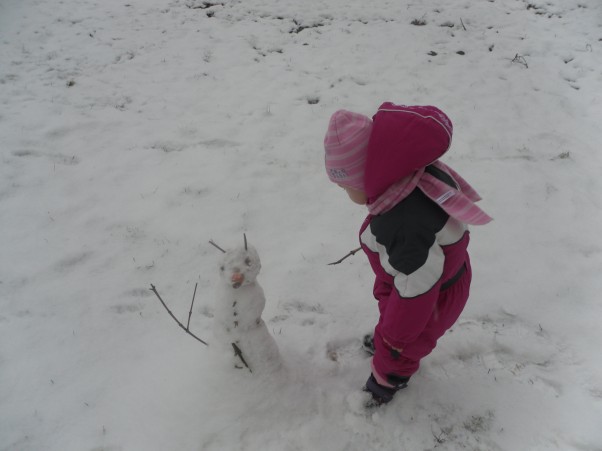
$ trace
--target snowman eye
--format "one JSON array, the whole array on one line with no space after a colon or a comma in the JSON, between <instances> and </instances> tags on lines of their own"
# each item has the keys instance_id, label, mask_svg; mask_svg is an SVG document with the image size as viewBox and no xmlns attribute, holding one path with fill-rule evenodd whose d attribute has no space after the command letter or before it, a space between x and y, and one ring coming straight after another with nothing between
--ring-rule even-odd
<instances>
[{"instance_id":1,"label":"snowman eye","mask_svg":"<svg viewBox=\"0 0 602 451\"><path fill-rule=\"evenodd\" d=\"M222 267L221 265L220 270L222 273L225 269L225 267L223 266Z\"/></svg>"},{"instance_id":2,"label":"snowman eye","mask_svg":"<svg viewBox=\"0 0 602 451\"><path fill-rule=\"evenodd\" d=\"M251 266L251 262L250 258L247 257L245 260L245 264L248 266Z\"/></svg>"}]
</instances>

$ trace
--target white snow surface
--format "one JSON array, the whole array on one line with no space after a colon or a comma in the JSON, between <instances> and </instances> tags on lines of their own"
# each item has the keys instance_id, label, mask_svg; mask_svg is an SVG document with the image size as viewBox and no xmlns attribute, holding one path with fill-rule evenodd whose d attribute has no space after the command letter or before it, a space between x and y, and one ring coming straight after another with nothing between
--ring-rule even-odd
<instances>
[{"instance_id":1,"label":"white snow surface","mask_svg":"<svg viewBox=\"0 0 602 451\"><path fill-rule=\"evenodd\" d=\"M599 0L371 0L211 0L213 7L200 0L3 0L0 4L0 394L0 449L61 451L184 450L602 450L602 301L602 178L602 5ZM324 175L322 142L330 114L341 108L372 115L382 101L436 105L448 113L454 124L454 144L444 159L470 181L484 198L482 206L496 221L473 229L470 249L474 271L471 298L461 318L392 403L370 414L361 410L362 386L369 375L369 361L359 349L362 335L373 328L378 314L371 292L373 277L365 256L357 254L338 265L327 266L357 246L357 233L366 211L353 203ZM240 246L243 232L258 251L263 265L259 279L267 300L262 317L277 343L284 364L280 371L263 377L220 364L210 351L220 252L207 242L212 239L223 247ZM186 322L195 283L198 287L190 330L210 342L209 349L179 329L149 289L153 283L177 317Z\"/></svg>"}]
</instances>

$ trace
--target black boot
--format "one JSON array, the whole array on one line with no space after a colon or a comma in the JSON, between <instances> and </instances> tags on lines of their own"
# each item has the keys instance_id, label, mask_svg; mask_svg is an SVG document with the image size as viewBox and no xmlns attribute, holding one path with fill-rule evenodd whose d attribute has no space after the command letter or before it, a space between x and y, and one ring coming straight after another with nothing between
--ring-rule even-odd
<instances>
[{"instance_id":1,"label":"black boot","mask_svg":"<svg viewBox=\"0 0 602 451\"><path fill-rule=\"evenodd\" d=\"M386 404L392 400L396 392L407 387L410 377L408 376L402 376L390 375L388 378L389 382L394 383L394 387L386 387L379 384L372 373L370 377L363 388L363 391L369 392L373 398L367 402L366 407L371 408Z\"/></svg>"}]
</instances>

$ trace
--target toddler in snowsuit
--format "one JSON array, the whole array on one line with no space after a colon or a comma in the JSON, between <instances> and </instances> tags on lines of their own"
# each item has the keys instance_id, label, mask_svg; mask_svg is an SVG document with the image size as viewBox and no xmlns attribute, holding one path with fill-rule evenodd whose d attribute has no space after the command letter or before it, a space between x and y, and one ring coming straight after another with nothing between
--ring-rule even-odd
<instances>
[{"instance_id":1,"label":"toddler in snowsuit","mask_svg":"<svg viewBox=\"0 0 602 451\"><path fill-rule=\"evenodd\" d=\"M373 118L343 110L337 111L332 115L324 142L326 170L330 180L343 187L354 202L367 205L369 213L359 232L361 245L376 276L373 293L378 302L380 316L373 335L372 373L365 386L376 404L389 402L397 390L404 388L419 366L420 360L433 350L439 338L456 322L468 298L472 274L467 248L469 241L468 224L481 225L492 219L475 204L480 198L467 182L448 166L437 160L450 148L453 131L451 121L443 112L433 106L400 106L388 102L383 104Z\"/></svg>"}]
</instances>

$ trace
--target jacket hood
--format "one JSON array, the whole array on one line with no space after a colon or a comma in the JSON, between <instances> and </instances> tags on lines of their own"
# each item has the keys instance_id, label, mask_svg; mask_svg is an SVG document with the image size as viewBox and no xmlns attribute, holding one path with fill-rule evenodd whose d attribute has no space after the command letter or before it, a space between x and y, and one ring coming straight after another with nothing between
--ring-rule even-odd
<instances>
[{"instance_id":1,"label":"jacket hood","mask_svg":"<svg viewBox=\"0 0 602 451\"><path fill-rule=\"evenodd\" d=\"M390 102L384 102L373 117L373 127L368 146L365 172L364 187L369 203L373 202L389 188L392 184L437 160L449 149L452 139L453 127L449 118L440 110L433 106L412 106L396 105Z\"/></svg>"}]
</instances>

